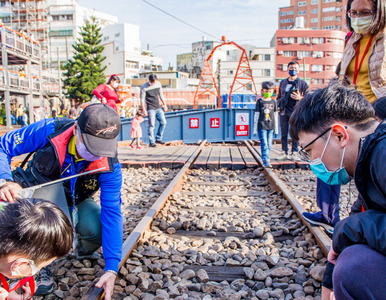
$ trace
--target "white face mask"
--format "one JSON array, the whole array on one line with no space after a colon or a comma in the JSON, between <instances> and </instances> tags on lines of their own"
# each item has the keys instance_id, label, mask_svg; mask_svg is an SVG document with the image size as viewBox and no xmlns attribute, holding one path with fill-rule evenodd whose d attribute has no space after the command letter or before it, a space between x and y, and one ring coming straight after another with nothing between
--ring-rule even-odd
<instances>
[{"instance_id":1,"label":"white face mask","mask_svg":"<svg viewBox=\"0 0 386 300\"><path fill-rule=\"evenodd\" d=\"M117 88L119 84L117 82L113 82L113 87L116 88Z\"/></svg>"},{"instance_id":2,"label":"white face mask","mask_svg":"<svg viewBox=\"0 0 386 300\"><path fill-rule=\"evenodd\" d=\"M351 18L351 26L357 34L365 34L368 30L371 25L373 20L373 16L368 16L364 17L356 18Z\"/></svg>"}]
</instances>

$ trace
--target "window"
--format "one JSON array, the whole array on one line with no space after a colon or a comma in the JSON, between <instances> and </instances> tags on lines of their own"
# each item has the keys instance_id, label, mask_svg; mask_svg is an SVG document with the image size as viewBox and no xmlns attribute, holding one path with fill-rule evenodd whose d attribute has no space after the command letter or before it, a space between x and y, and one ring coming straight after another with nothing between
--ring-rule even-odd
<instances>
[{"instance_id":1,"label":"window","mask_svg":"<svg viewBox=\"0 0 386 300\"><path fill-rule=\"evenodd\" d=\"M105 41L109 40L109 36L105 36L104 38L104 42Z\"/></svg>"},{"instance_id":2,"label":"window","mask_svg":"<svg viewBox=\"0 0 386 300\"><path fill-rule=\"evenodd\" d=\"M324 38L313 38L312 41L313 44L320 44L324 43Z\"/></svg>"},{"instance_id":3,"label":"window","mask_svg":"<svg viewBox=\"0 0 386 300\"><path fill-rule=\"evenodd\" d=\"M52 37L70 36L73 36L73 30L71 29L69 30L53 30L49 32L49 36Z\"/></svg>"},{"instance_id":4,"label":"window","mask_svg":"<svg viewBox=\"0 0 386 300\"><path fill-rule=\"evenodd\" d=\"M69 20L73 20L73 15L67 15L67 18L65 19Z\"/></svg>"},{"instance_id":5,"label":"window","mask_svg":"<svg viewBox=\"0 0 386 300\"><path fill-rule=\"evenodd\" d=\"M325 21L331 21L335 20L335 16L329 16L327 17L323 17L322 20Z\"/></svg>"},{"instance_id":6,"label":"window","mask_svg":"<svg viewBox=\"0 0 386 300\"><path fill-rule=\"evenodd\" d=\"M323 3L328 3L335 2L335 0L323 0Z\"/></svg>"},{"instance_id":7,"label":"window","mask_svg":"<svg viewBox=\"0 0 386 300\"><path fill-rule=\"evenodd\" d=\"M311 0L311 4L318 4L318 0Z\"/></svg>"},{"instance_id":8,"label":"window","mask_svg":"<svg viewBox=\"0 0 386 300\"><path fill-rule=\"evenodd\" d=\"M335 7L325 7L327 8L323 8L322 11L324 12L328 12L335 11Z\"/></svg>"},{"instance_id":9,"label":"window","mask_svg":"<svg viewBox=\"0 0 386 300\"><path fill-rule=\"evenodd\" d=\"M318 22L318 18L311 18L311 23L317 23Z\"/></svg>"},{"instance_id":10,"label":"window","mask_svg":"<svg viewBox=\"0 0 386 300\"><path fill-rule=\"evenodd\" d=\"M310 55L310 51L298 51L297 55L299 56L297 57L309 57Z\"/></svg>"},{"instance_id":11,"label":"window","mask_svg":"<svg viewBox=\"0 0 386 300\"><path fill-rule=\"evenodd\" d=\"M280 23L290 23L294 21L294 19L292 18L288 19L284 19L280 20Z\"/></svg>"},{"instance_id":12,"label":"window","mask_svg":"<svg viewBox=\"0 0 386 300\"><path fill-rule=\"evenodd\" d=\"M134 61L126 60L126 68L133 68L138 69L139 67L139 62Z\"/></svg>"},{"instance_id":13,"label":"window","mask_svg":"<svg viewBox=\"0 0 386 300\"><path fill-rule=\"evenodd\" d=\"M315 57L319 57L319 58L323 57L323 51L313 51L313 52L312 56Z\"/></svg>"},{"instance_id":14,"label":"window","mask_svg":"<svg viewBox=\"0 0 386 300\"><path fill-rule=\"evenodd\" d=\"M266 61L270 61L271 59L271 55L269 54L265 54L264 57L265 62Z\"/></svg>"},{"instance_id":15,"label":"window","mask_svg":"<svg viewBox=\"0 0 386 300\"><path fill-rule=\"evenodd\" d=\"M271 70L269 69L264 69L264 76L268 77L271 76Z\"/></svg>"},{"instance_id":16,"label":"window","mask_svg":"<svg viewBox=\"0 0 386 300\"><path fill-rule=\"evenodd\" d=\"M311 83L314 85L323 85L324 83L324 79L317 78L313 78L312 80L311 78Z\"/></svg>"},{"instance_id":17,"label":"window","mask_svg":"<svg viewBox=\"0 0 386 300\"><path fill-rule=\"evenodd\" d=\"M298 2L298 6L300 7L301 6L306 6L307 4L307 2L305 1L301 1L303 2Z\"/></svg>"},{"instance_id":18,"label":"window","mask_svg":"<svg viewBox=\"0 0 386 300\"><path fill-rule=\"evenodd\" d=\"M113 36L118 37L120 36L120 33L117 33Z\"/></svg>"},{"instance_id":19,"label":"window","mask_svg":"<svg viewBox=\"0 0 386 300\"><path fill-rule=\"evenodd\" d=\"M304 65L302 62L299 66L299 71L304 71ZM309 67L310 65L309 64L305 64L305 71L309 71Z\"/></svg>"},{"instance_id":20,"label":"window","mask_svg":"<svg viewBox=\"0 0 386 300\"><path fill-rule=\"evenodd\" d=\"M329 26L323 26L323 28L321 29L326 30L335 29L335 26L333 25Z\"/></svg>"},{"instance_id":21,"label":"window","mask_svg":"<svg viewBox=\"0 0 386 300\"><path fill-rule=\"evenodd\" d=\"M342 21L342 17L341 16L337 16L339 17L336 17L337 22L338 21Z\"/></svg>"},{"instance_id":22,"label":"window","mask_svg":"<svg viewBox=\"0 0 386 300\"><path fill-rule=\"evenodd\" d=\"M310 37L305 37L303 42L305 43L303 44L310 44Z\"/></svg>"},{"instance_id":23,"label":"window","mask_svg":"<svg viewBox=\"0 0 386 300\"><path fill-rule=\"evenodd\" d=\"M311 9L311 14L317 14L318 13L318 9Z\"/></svg>"},{"instance_id":24,"label":"window","mask_svg":"<svg viewBox=\"0 0 386 300\"><path fill-rule=\"evenodd\" d=\"M206 50L211 50L211 48L212 50L211 45L207 45L206 48Z\"/></svg>"},{"instance_id":25,"label":"window","mask_svg":"<svg viewBox=\"0 0 386 300\"><path fill-rule=\"evenodd\" d=\"M305 15L306 13L306 11L304 10L302 11L298 11L298 15Z\"/></svg>"},{"instance_id":26,"label":"window","mask_svg":"<svg viewBox=\"0 0 386 300\"><path fill-rule=\"evenodd\" d=\"M291 57L295 56L295 51L284 51L284 56L287 57Z\"/></svg>"},{"instance_id":27,"label":"window","mask_svg":"<svg viewBox=\"0 0 386 300\"><path fill-rule=\"evenodd\" d=\"M281 12L280 14L281 16L292 15L294 14L294 11L288 11L286 12Z\"/></svg>"},{"instance_id":28,"label":"window","mask_svg":"<svg viewBox=\"0 0 386 300\"><path fill-rule=\"evenodd\" d=\"M322 72L323 70L323 65L312 65L312 71L315 72Z\"/></svg>"},{"instance_id":29,"label":"window","mask_svg":"<svg viewBox=\"0 0 386 300\"><path fill-rule=\"evenodd\" d=\"M285 71L289 70L288 69L288 65L287 64L283 64L282 66L282 70Z\"/></svg>"},{"instance_id":30,"label":"window","mask_svg":"<svg viewBox=\"0 0 386 300\"><path fill-rule=\"evenodd\" d=\"M233 70L229 70L229 75L233 75L234 71L233 73Z\"/></svg>"},{"instance_id":31,"label":"window","mask_svg":"<svg viewBox=\"0 0 386 300\"><path fill-rule=\"evenodd\" d=\"M340 60L343 56L343 53L337 52L333 52L333 57L335 58L339 58Z\"/></svg>"},{"instance_id":32,"label":"window","mask_svg":"<svg viewBox=\"0 0 386 300\"><path fill-rule=\"evenodd\" d=\"M53 21L58 21L59 20L59 16L57 15L53 15L55 16L52 16Z\"/></svg>"},{"instance_id":33,"label":"window","mask_svg":"<svg viewBox=\"0 0 386 300\"><path fill-rule=\"evenodd\" d=\"M119 47L115 47L115 51L119 51Z\"/></svg>"},{"instance_id":34,"label":"window","mask_svg":"<svg viewBox=\"0 0 386 300\"><path fill-rule=\"evenodd\" d=\"M310 29L315 30L319 29L317 28L319 27L313 27Z\"/></svg>"}]
</instances>

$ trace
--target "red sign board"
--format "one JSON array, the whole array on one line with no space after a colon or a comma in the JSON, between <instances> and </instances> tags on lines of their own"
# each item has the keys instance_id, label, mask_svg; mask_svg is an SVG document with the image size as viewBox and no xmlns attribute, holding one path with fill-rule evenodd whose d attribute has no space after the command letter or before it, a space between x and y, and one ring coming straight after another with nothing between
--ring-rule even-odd
<instances>
[{"instance_id":1,"label":"red sign board","mask_svg":"<svg viewBox=\"0 0 386 300\"><path fill-rule=\"evenodd\" d=\"M236 136L248 136L249 134L249 125L236 125Z\"/></svg>"},{"instance_id":2,"label":"red sign board","mask_svg":"<svg viewBox=\"0 0 386 300\"><path fill-rule=\"evenodd\" d=\"M220 118L210 118L210 128L220 128Z\"/></svg>"},{"instance_id":3,"label":"red sign board","mask_svg":"<svg viewBox=\"0 0 386 300\"><path fill-rule=\"evenodd\" d=\"M190 118L189 121L189 128L192 129L198 129L199 127L199 118Z\"/></svg>"}]
</instances>

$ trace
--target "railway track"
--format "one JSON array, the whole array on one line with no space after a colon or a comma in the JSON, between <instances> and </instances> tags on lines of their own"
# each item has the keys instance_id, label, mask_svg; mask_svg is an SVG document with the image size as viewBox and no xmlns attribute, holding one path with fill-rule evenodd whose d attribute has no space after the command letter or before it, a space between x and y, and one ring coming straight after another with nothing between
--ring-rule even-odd
<instances>
[{"instance_id":1,"label":"railway track","mask_svg":"<svg viewBox=\"0 0 386 300\"><path fill-rule=\"evenodd\" d=\"M128 236L123 246L123 254L119 276L115 288L114 299L264 299L292 299L297 297L320 298L320 282L326 261L325 256L330 248L330 238L318 227L312 227L301 219L301 213L305 210L298 198L273 170L262 168L259 155L250 144L245 144L260 166L256 169L234 170L194 170L188 169L204 146L201 144L185 165L170 182L136 226L127 231ZM103 299L103 291L92 286L81 299ZM131 223L136 220L125 219Z\"/></svg>"}]
</instances>

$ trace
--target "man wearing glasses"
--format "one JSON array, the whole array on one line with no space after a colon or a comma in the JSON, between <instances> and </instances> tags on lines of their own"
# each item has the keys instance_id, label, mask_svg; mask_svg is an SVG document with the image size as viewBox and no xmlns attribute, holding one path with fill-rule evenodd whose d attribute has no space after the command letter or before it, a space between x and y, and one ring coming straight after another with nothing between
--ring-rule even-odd
<instances>
[{"instance_id":1,"label":"man wearing glasses","mask_svg":"<svg viewBox=\"0 0 386 300\"><path fill-rule=\"evenodd\" d=\"M359 197L353 206L349 217L338 222L335 227L330 251L328 258L330 264L327 268L323 284L324 288L332 289L332 281L336 299L383 299L386 294L386 286L378 283L386 282L386 205L386 171L385 167L386 155L386 121L380 123L375 119L373 107L357 90L347 88L336 83L323 89L319 89L307 94L295 109L290 121L291 129L291 137L298 138L301 147L300 154L302 158L310 162L310 167L316 176L328 184L347 184L352 177L359 192Z\"/></svg>"}]
</instances>

